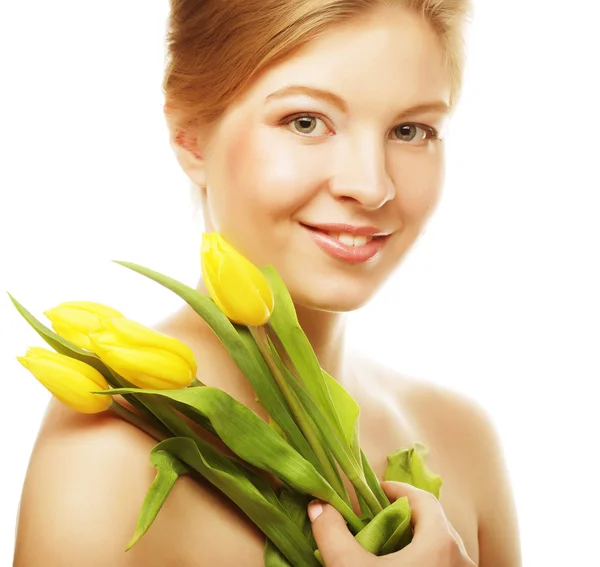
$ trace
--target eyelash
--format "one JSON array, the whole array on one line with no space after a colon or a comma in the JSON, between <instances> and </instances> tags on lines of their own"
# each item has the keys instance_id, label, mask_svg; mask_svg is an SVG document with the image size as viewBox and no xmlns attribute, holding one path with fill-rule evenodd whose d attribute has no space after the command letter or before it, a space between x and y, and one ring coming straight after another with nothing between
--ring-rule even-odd
<instances>
[{"instance_id":1,"label":"eyelash","mask_svg":"<svg viewBox=\"0 0 600 567\"><path fill-rule=\"evenodd\" d=\"M425 141L433 140L442 141L438 131L433 127L419 123L408 122L399 124L392 129L393 131L400 127L409 125L416 126L424 130L427 135ZM293 122L302 118L313 118L325 122L324 118L317 114L305 112L306 113L301 113L287 116L280 121L280 125L288 126ZM295 131L295 133L305 137L314 137L309 134L305 134ZM405 142L409 144L412 142Z\"/></svg>"}]
</instances>

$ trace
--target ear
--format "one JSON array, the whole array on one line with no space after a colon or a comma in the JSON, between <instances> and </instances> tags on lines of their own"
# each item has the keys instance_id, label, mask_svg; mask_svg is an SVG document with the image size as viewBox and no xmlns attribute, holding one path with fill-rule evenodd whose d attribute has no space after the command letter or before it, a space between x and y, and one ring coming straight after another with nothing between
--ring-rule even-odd
<instances>
[{"instance_id":1,"label":"ear","mask_svg":"<svg viewBox=\"0 0 600 567\"><path fill-rule=\"evenodd\" d=\"M205 162L198 132L192 128L183 129L182 125L182 121L177 119L177 115L165 106L164 114L169 132L170 144L175 153L178 162L184 171L196 186L202 188L206 186Z\"/></svg>"}]
</instances>

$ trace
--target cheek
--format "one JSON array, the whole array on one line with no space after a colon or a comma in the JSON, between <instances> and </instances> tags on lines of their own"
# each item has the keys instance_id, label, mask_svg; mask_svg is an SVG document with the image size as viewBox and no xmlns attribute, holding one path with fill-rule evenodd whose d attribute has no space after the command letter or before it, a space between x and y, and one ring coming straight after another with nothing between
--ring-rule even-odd
<instances>
[{"instance_id":1,"label":"cheek","mask_svg":"<svg viewBox=\"0 0 600 567\"><path fill-rule=\"evenodd\" d=\"M277 131L272 126L260 126L251 131L242 129L230 142L223 153L219 169L224 173L220 176L218 191L227 195L222 212L229 214L229 209L235 201L238 214L275 221L287 219L310 200L318 189L322 168L318 163L327 161L313 147L305 146Z\"/></svg>"},{"instance_id":2,"label":"cheek","mask_svg":"<svg viewBox=\"0 0 600 567\"><path fill-rule=\"evenodd\" d=\"M445 174L445 165L443 152L442 148L437 148L433 152L420 155L407 155L397 164L396 173L398 192L398 205L401 209L403 218L408 222L418 225L425 221L436 205L438 201Z\"/></svg>"}]
</instances>

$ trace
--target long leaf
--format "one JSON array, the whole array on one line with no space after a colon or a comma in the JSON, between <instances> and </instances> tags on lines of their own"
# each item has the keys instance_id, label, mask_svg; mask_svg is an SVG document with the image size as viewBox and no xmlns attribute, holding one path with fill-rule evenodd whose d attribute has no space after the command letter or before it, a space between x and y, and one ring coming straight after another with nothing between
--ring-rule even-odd
<instances>
[{"instance_id":1,"label":"long leaf","mask_svg":"<svg viewBox=\"0 0 600 567\"><path fill-rule=\"evenodd\" d=\"M211 299L192 288L170 277L145 267L129 262L115 261L117 263L149 278L175 293L190 305L207 323L228 351L235 363L250 382L262 405L283 430L289 441L304 457L313 462L314 457L309 457L311 451L310 447L292 418L289 410L268 369L264 367L248 348L229 319L221 312Z\"/></svg>"},{"instance_id":2,"label":"long leaf","mask_svg":"<svg viewBox=\"0 0 600 567\"><path fill-rule=\"evenodd\" d=\"M220 439L236 454L245 461L259 468L275 475L295 490L321 499L335 506L356 531L362 529L363 525L350 508L312 465L298 453L258 416L244 405L222 390L211 387L199 387L176 390L135 390L138 395L158 395L188 405L210 420ZM105 393L111 395L131 392L131 389L115 389Z\"/></svg>"},{"instance_id":3,"label":"long leaf","mask_svg":"<svg viewBox=\"0 0 600 567\"><path fill-rule=\"evenodd\" d=\"M157 452L154 448L151 453L151 463L157 470L156 476L144 500L138 519L134 534L127 546L126 551L133 547L147 531L152 524L167 498L180 475L188 473L190 469L178 459L169 453L164 451Z\"/></svg>"},{"instance_id":4,"label":"long leaf","mask_svg":"<svg viewBox=\"0 0 600 567\"><path fill-rule=\"evenodd\" d=\"M346 439L346 435L338 414L335 409L329 388L317 358L308 339L300 326L291 297L285 285L276 271L272 266L267 266L261 270L269 282L275 298L275 305L267 326L275 332L289 356L308 390L329 420L338 435L342 436L349 448L350 442ZM360 467L360 462L354 457L355 464Z\"/></svg>"},{"instance_id":5,"label":"long leaf","mask_svg":"<svg viewBox=\"0 0 600 567\"><path fill-rule=\"evenodd\" d=\"M261 369L264 377L268 376L274 388L276 388L278 393L282 398L282 402L285 404L286 410L291 416L291 412L273 378L270 370L268 366L248 328L244 326L234 325L239 337L244 343L249 352ZM300 437L296 443L288 437L278 420L270 413L270 417L277 425L285 435L287 441L306 459L318 470L322 472L321 466L314 452L293 419L290 417L294 424L294 432L297 428ZM276 427L270 426L277 431Z\"/></svg>"},{"instance_id":6,"label":"long leaf","mask_svg":"<svg viewBox=\"0 0 600 567\"><path fill-rule=\"evenodd\" d=\"M301 528L303 533L308 539L315 551L316 549L316 543L314 537L310 520L307 511L307 507L310 500L304 496L283 487L278 498L294 523ZM272 542L267 538L265 546L265 567L289 567L290 564Z\"/></svg>"},{"instance_id":7,"label":"long leaf","mask_svg":"<svg viewBox=\"0 0 600 567\"><path fill-rule=\"evenodd\" d=\"M407 497L401 497L377 515L355 538L363 547L372 553L379 556L403 549L412 539L412 530L410 524L411 514Z\"/></svg>"},{"instance_id":8,"label":"long leaf","mask_svg":"<svg viewBox=\"0 0 600 567\"><path fill-rule=\"evenodd\" d=\"M291 391L289 395L295 396L296 403L304 408L308 423L320 448L322 458L324 459L321 469L324 476L348 506L351 506L351 502L336 463L335 457L326 436L318 426L310 412L301 404L300 399L294 391L294 386L291 382L298 382L298 378L288 369L281 357L277 347L272 341L271 337L268 337L270 355L274 361L284 382Z\"/></svg>"},{"instance_id":9,"label":"long leaf","mask_svg":"<svg viewBox=\"0 0 600 567\"><path fill-rule=\"evenodd\" d=\"M401 497L374 517L355 537L356 541L369 552L377 556L382 556L400 550L410 543L412 539L412 529L410 523L411 513L407 497ZM316 549L315 556L322 566L324 565L320 551Z\"/></svg>"},{"instance_id":10,"label":"long leaf","mask_svg":"<svg viewBox=\"0 0 600 567\"><path fill-rule=\"evenodd\" d=\"M379 481L376 475L366 457L362 449L360 449L360 454L366 479L369 486L384 509L391 504L387 496L383 490ZM388 481L392 479L384 479Z\"/></svg>"},{"instance_id":11,"label":"long leaf","mask_svg":"<svg viewBox=\"0 0 600 567\"><path fill-rule=\"evenodd\" d=\"M311 396L305 385L295 378L288 370L287 382L317 426L320 432L325 439L327 447L331 450L336 460L355 488L361 495L373 515L379 512L383 507L371 490L364 475L362 464L358 465L350 447L344 441L343 433L338 434L334 429L320 407ZM277 359L278 353L274 348L273 356Z\"/></svg>"},{"instance_id":12,"label":"long leaf","mask_svg":"<svg viewBox=\"0 0 600 567\"><path fill-rule=\"evenodd\" d=\"M290 518L284 509L266 498L258 488L226 460L215 461L211 462L191 439L184 437L176 437L164 441L155 447L156 452L164 449L201 474L239 506L242 510L278 548L292 565L299 567L318 567L318 562L314 556L312 547L300 529Z\"/></svg>"}]
</instances>

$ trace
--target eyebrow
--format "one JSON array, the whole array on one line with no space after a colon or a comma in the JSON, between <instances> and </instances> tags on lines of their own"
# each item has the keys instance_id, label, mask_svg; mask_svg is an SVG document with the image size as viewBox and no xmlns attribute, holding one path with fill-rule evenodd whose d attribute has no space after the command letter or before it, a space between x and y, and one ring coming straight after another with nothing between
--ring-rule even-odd
<instances>
[{"instance_id":1,"label":"eyebrow","mask_svg":"<svg viewBox=\"0 0 600 567\"><path fill-rule=\"evenodd\" d=\"M348 105L345 100L335 93L319 88L300 85L289 85L278 90L268 95L264 101L268 101L296 95L306 95L315 98L322 99L336 107L343 112L348 112ZM395 118L400 119L416 114L431 112L450 113L450 106L445 102L441 100L417 104L403 110Z\"/></svg>"}]
</instances>

